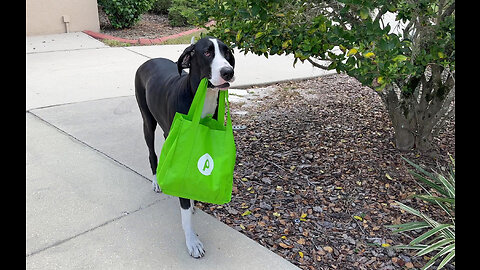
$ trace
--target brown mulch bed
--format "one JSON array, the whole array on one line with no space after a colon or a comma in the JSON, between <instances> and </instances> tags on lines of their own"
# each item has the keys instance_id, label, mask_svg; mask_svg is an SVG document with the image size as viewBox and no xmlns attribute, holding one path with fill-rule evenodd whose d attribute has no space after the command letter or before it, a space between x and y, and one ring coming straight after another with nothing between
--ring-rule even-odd
<instances>
[{"instance_id":1,"label":"brown mulch bed","mask_svg":"<svg viewBox=\"0 0 480 270\"><path fill-rule=\"evenodd\" d=\"M406 153L395 150L392 127L386 111L378 95L368 88L362 86L357 80L345 75L332 75L306 81L277 84L268 87L248 90L255 95L265 91L270 91L268 96L246 102L232 103L232 112L248 111L246 115L238 114L232 116L234 125L245 125L247 129L234 132L237 149L237 160L235 168L232 201L226 205L198 204L201 209L303 269L400 269L419 268L427 262L426 257L417 259L411 251L391 249L393 245L406 244L420 234L394 235L385 225L415 221L413 216L400 211L394 201L399 201L425 212L435 219L442 219L441 212L419 200L410 198L411 194L423 192L408 172L411 167L402 160L402 156L430 168L448 168L448 153L455 157L455 122L449 123L445 132L439 135L434 153L437 158L414 151ZM454 269L451 263L444 269Z\"/></svg>"},{"instance_id":2,"label":"brown mulch bed","mask_svg":"<svg viewBox=\"0 0 480 270\"><path fill-rule=\"evenodd\" d=\"M141 17L140 21L134 26L130 28L122 29L114 29L110 24L106 15L99 6L99 17L101 33L110 35L121 38L130 39L137 39L141 38L150 39L158 38L175 34L190 30L195 28L195 26L191 26L175 27L170 26L168 22L168 15L162 14L144 13Z\"/></svg>"}]
</instances>

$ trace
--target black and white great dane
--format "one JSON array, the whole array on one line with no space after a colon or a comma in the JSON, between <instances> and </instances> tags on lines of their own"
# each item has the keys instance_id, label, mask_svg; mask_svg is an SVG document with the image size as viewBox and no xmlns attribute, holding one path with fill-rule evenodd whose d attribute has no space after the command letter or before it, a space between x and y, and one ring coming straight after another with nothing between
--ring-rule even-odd
<instances>
[{"instance_id":1,"label":"black and white great dane","mask_svg":"<svg viewBox=\"0 0 480 270\"><path fill-rule=\"evenodd\" d=\"M153 174L152 183L155 192L161 192L156 180L157 158L154 147L155 130L158 123L162 129L165 139L168 136L173 119L176 112L187 114L199 84L202 78L208 78L209 83L201 118L209 114L216 116L219 88L225 89L235 80L234 71L235 61L231 49L218 39L210 37L206 37L187 47L181 55L176 63L168 59L158 58L148 60L138 68L135 77L135 93L137 101L143 120L143 127L144 137L149 150L149 158L151 169ZM193 203L188 199L180 198L182 225L185 235L186 245L190 255L195 258L201 258L205 253L204 248L192 226ZM189 73L184 72L184 68L189 68Z\"/></svg>"}]
</instances>

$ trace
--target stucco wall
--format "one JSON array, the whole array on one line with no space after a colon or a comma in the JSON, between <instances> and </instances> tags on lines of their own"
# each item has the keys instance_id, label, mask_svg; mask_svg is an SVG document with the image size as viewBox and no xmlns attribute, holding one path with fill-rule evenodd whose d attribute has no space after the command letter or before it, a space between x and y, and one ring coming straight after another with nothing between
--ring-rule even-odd
<instances>
[{"instance_id":1,"label":"stucco wall","mask_svg":"<svg viewBox=\"0 0 480 270\"><path fill-rule=\"evenodd\" d=\"M69 29L70 32L76 32L84 30L89 30L99 32L99 24L97 4L97 0L27 0L26 11L26 32L27 36L36 35L66 33L66 27L62 17L66 15L70 18Z\"/></svg>"}]
</instances>

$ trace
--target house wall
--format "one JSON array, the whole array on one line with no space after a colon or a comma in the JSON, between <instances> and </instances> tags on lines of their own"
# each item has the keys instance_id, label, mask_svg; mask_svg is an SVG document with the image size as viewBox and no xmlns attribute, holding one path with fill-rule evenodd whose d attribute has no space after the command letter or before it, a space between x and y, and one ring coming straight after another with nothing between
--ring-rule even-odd
<instances>
[{"instance_id":1,"label":"house wall","mask_svg":"<svg viewBox=\"0 0 480 270\"><path fill-rule=\"evenodd\" d=\"M66 15L70 22L69 25L69 32L76 32L85 30L89 30L99 32L99 22L97 4L97 0L27 0L26 9L26 36L51 34L66 33L67 31L63 16Z\"/></svg>"}]
</instances>

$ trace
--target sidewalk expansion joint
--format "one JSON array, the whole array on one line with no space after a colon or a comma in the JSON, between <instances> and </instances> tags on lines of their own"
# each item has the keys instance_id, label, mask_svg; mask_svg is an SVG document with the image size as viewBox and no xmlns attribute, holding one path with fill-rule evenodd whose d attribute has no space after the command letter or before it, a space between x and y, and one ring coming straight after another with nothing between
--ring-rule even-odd
<instances>
[{"instance_id":1,"label":"sidewalk expansion joint","mask_svg":"<svg viewBox=\"0 0 480 270\"><path fill-rule=\"evenodd\" d=\"M111 160L117 164L136 174L146 180L150 183L152 183L152 180L146 177L127 165L114 158L103 152L98 149L95 148L79 139L63 130L42 118L38 115L31 111L27 111L27 113L29 113L43 122L69 137L74 140L94 151L98 153Z\"/></svg>"},{"instance_id":2,"label":"sidewalk expansion joint","mask_svg":"<svg viewBox=\"0 0 480 270\"><path fill-rule=\"evenodd\" d=\"M26 255L27 258L49 249L60 245L64 243L74 239L85 234L93 231L104 226L121 219L129 215L150 207L161 201L168 199L169 199L169 197L165 197L165 198L158 199L149 204L145 206L141 206L137 209L133 211L129 212L130 211L123 211L121 215L107 221L101 224L82 232L75 235L62 240L56 242L50 245L31 252Z\"/></svg>"}]
</instances>

